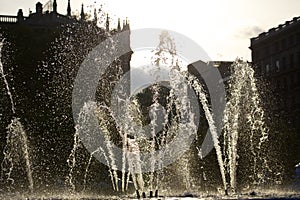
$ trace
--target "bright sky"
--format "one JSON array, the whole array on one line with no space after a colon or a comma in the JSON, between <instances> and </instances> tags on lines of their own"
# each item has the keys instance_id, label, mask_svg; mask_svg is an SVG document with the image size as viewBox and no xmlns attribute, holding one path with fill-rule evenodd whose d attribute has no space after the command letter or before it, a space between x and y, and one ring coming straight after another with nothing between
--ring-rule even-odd
<instances>
[{"instance_id":1,"label":"bright sky","mask_svg":"<svg viewBox=\"0 0 300 200\"><path fill-rule=\"evenodd\" d=\"M251 52L248 48L250 44L250 38L256 36L260 33L278 25L297 16L300 16L300 0L187 0L183 1L171 0L105 0L71 0L72 12L79 13L82 2L86 11L92 10L102 4L104 11L110 13L111 17L125 19L127 16L130 21L131 29L146 28L158 28L167 29L178 32L190 38L200 45L208 54L214 60L235 60L238 56L251 61ZM18 9L22 8L25 16L27 16L30 9L35 12L35 4L38 0L0 0L0 14L16 15ZM58 11L62 14L66 14L67 0L57 0L58 6ZM39 0L44 4L49 0Z\"/></svg>"}]
</instances>

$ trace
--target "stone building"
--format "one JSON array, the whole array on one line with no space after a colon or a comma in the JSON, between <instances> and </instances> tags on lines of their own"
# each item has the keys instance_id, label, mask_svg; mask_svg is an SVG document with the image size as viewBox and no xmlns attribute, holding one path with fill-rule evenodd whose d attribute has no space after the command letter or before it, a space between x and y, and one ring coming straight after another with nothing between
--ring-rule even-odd
<instances>
[{"instance_id":1,"label":"stone building","mask_svg":"<svg viewBox=\"0 0 300 200\"><path fill-rule=\"evenodd\" d=\"M300 126L299 106L300 104L300 17L294 17L291 21L287 21L283 24L281 24L277 27L272 28L266 32L261 33L257 37L251 38L251 46L249 47L252 51L252 61L255 68L256 74L266 80L270 83L270 88L278 98L278 105L275 111L282 116L287 119L290 124L293 124L299 134Z\"/></svg>"},{"instance_id":2,"label":"stone building","mask_svg":"<svg viewBox=\"0 0 300 200\"><path fill-rule=\"evenodd\" d=\"M48 5L44 5L39 2L36 3L35 12L30 11L29 16L23 16L23 10L19 9L16 16L4 15L0 15L0 26L3 30L6 27L11 27L17 25L15 24L21 25L25 25L37 28L48 28L46 29L56 28L64 24L76 23L86 21L86 14L84 11L84 6L82 3L81 12L78 20L76 16L72 16L71 11L71 5L70 0L68 0L67 14L65 15L58 13L57 8L57 2L58 1L54 0L53 3L50 1L46 3ZM113 30L114 32L118 31L127 30L129 29L129 24L127 19L123 21L123 26L121 29L120 18L118 21L118 27ZM108 32L112 29L109 25L109 17L107 13L105 25ZM94 13L95 15L93 21L94 23L97 22L97 13L95 9Z\"/></svg>"},{"instance_id":3,"label":"stone building","mask_svg":"<svg viewBox=\"0 0 300 200\"><path fill-rule=\"evenodd\" d=\"M17 13L17 16L1 15L0 16L0 22L1 26L12 24L24 24L34 26L39 26L52 28L59 25L74 22L75 18L71 16L71 9L70 0L68 1L67 14L68 15L63 15L58 13L57 10L57 2L58 1L54 0L53 4L46 11L42 3L38 2L36 3L35 12L30 11L30 12L29 16L24 16L23 14L23 10L19 9ZM82 20L84 16L85 16L82 9L81 18Z\"/></svg>"}]
</instances>

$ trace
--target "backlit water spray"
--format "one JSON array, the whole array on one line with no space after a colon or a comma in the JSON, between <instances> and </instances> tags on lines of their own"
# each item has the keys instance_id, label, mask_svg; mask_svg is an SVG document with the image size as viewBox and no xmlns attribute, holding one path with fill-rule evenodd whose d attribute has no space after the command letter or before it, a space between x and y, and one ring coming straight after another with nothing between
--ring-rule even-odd
<instances>
[{"instance_id":1,"label":"backlit water spray","mask_svg":"<svg viewBox=\"0 0 300 200\"><path fill-rule=\"evenodd\" d=\"M18 149L21 149L22 155L25 160L25 164L27 176L29 184L29 188L30 192L33 192L34 182L33 182L31 166L30 158L29 153L28 140L23 126L20 121L16 116L15 104L13 98L8 82L4 73L3 65L1 60L1 56L2 48L4 43L4 39L0 43L0 72L3 80L5 84L8 96L9 96L13 118L7 128L8 130L6 138L6 145L3 152L4 158L1 164L1 178L5 178L13 183L15 181L11 178L11 174L13 170L14 163L18 157Z\"/></svg>"},{"instance_id":2,"label":"backlit water spray","mask_svg":"<svg viewBox=\"0 0 300 200\"><path fill-rule=\"evenodd\" d=\"M241 136L249 138L250 146L252 164L251 168L252 168L253 184L256 185L262 183L265 178L263 175L265 171L271 172L267 162L267 158L262 153L262 145L268 140L268 130L266 127L264 119L264 111L262 107L257 85L254 75L254 71L250 65L238 59L231 67L232 67L231 79L229 80L228 87L230 94L227 101L224 118L224 139L226 151L225 154L228 161L227 165L230 179L230 187L233 193L236 193L237 181L238 153L238 140L241 134L246 133L248 134Z\"/></svg>"},{"instance_id":3,"label":"backlit water spray","mask_svg":"<svg viewBox=\"0 0 300 200\"><path fill-rule=\"evenodd\" d=\"M226 194L227 192L227 184L225 175L225 171L224 162L222 157L222 153L218 138L217 130L212 113L211 113L209 105L206 94L203 88L203 87L196 77L192 75L188 75L188 79L190 83L193 87L196 92L203 107L206 119L209 125L209 129L212 136L213 142L216 152L218 162L220 169L221 177L223 182L223 186L225 191Z\"/></svg>"}]
</instances>

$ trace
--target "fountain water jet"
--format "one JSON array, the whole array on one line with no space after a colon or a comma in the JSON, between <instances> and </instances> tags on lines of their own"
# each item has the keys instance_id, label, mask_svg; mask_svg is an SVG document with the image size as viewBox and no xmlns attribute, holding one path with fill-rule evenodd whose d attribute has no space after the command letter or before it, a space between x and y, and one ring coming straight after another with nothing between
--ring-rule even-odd
<instances>
[{"instance_id":1,"label":"fountain water jet","mask_svg":"<svg viewBox=\"0 0 300 200\"><path fill-rule=\"evenodd\" d=\"M14 159L16 156L19 143L25 160L25 164L27 176L29 184L29 188L30 192L33 192L34 184L33 180L32 175L31 165L29 152L28 141L27 136L23 127L20 121L16 116L15 104L13 98L9 85L4 73L3 65L1 60L2 54L2 49L4 42L4 38L0 43L0 72L5 84L8 97L9 95L11 105L11 109L13 116L11 122L7 128L8 129L8 133L6 137L6 145L3 152L4 156L1 165L1 179L4 173L7 177L7 180L11 180L13 183L13 179L11 179L11 175L13 168ZM8 165L8 172L4 172L6 167L5 165Z\"/></svg>"},{"instance_id":2,"label":"fountain water jet","mask_svg":"<svg viewBox=\"0 0 300 200\"><path fill-rule=\"evenodd\" d=\"M257 177L253 179L254 184L258 185L263 180L263 176L259 176L264 173L257 170L257 166L258 158L263 165L266 171L271 172L266 159L264 155L261 154L261 145L266 142L268 138L268 130L266 127L264 119L264 111L261 106L261 102L256 83L256 80L254 76L254 71L250 65L238 59L232 66L231 80L230 78L228 89L230 93L226 106L224 118L224 146L228 148L226 153L228 161L228 166L230 181L230 187L233 193L236 193L237 181L236 172L237 174L238 142L239 134L244 131L249 129L249 135L243 135L243 137L249 137L250 141L250 150L253 157L253 174ZM258 140L254 137L259 137Z\"/></svg>"},{"instance_id":3,"label":"fountain water jet","mask_svg":"<svg viewBox=\"0 0 300 200\"><path fill-rule=\"evenodd\" d=\"M160 121L157 113L159 109L159 96L162 91L158 85L151 86L152 100L150 107L150 128L147 133L142 129L143 119L140 108L141 104L137 99L131 98L125 103L127 108L124 119L118 121L110 107L105 104L94 102L86 102L81 111L74 135L73 146L68 160L69 172L66 181L71 188L73 193L77 189L73 172L79 163L76 159L77 152L80 142L79 135L90 132L88 125L90 119L96 116L104 138L104 145L91 152L84 171L83 186L85 190L88 183L87 174L89 173L93 155L100 154L104 156L111 180L112 188L117 191L126 191L131 180L138 196L145 196L150 188L150 196L157 195L158 189L163 190L163 181L164 175L163 170L155 171L155 167L162 169L162 160L168 156L162 151L156 156L153 151L162 147L170 142L179 125L179 119L188 116L194 119L193 112L190 112L191 106L188 102L188 98L184 95L187 88L180 85L186 79L195 91L203 108L216 151L218 175L220 171L224 191L231 189L230 194L238 193L239 180L238 173L238 159L243 157L238 151L240 139L244 137L242 128L247 126L250 131L248 136L250 145L250 150L253 157L249 168L253 169L253 181L256 186L265 181L264 172L259 165L263 164L265 172L270 172L268 161L264 155L262 150L268 138L268 131L264 122L265 115L261 106L261 102L251 66L239 60L232 65L233 70L229 85L228 102L226 106L223 131L224 135L223 147L218 138L215 121L209 103L208 97L203 85L196 77L189 75L179 67L178 60L172 58L176 55L175 47L170 44L167 48L171 47L171 51L164 51L165 46L159 49L162 54L156 54L158 62L164 60L164 52L171 54L171 60L167 66L171 68L169 74L172 87L166 97L164 119ZM16 118L8 128L9 132L16 132L15 135L22 135L22 145L27 168L27 173L31 188L33 189L33 183L31 172L27 140L23 127ZM189 164L190 156L183 155L178 162L185 170L178 170L176 176L183 175L184 179L185 189L190 190L194 178L190 172L193 166ZM122 153L121 168L117 167L118 159L116 152L112 149L114 136L119 136ZM150 168L149 173L143 173L142 169L144 162L142 155L144 149L150 150ZM196 130L197 121L190 120L190 129L186 128L187 135ZM110 121L115 121L116 130L111 129ZM158 123L163 123L161 133L157 133L159 128ZM205 180L210 178L203 170L203 176ZM200 158L205 160L199 148ZM15 110L11 95L9 95L11 99L13 110ZM142 140L148 142L143 147ZM8 93L11 94L7 83ZM4 163L9 160L8 156ZM225 193L220 190L221 195ZM121 186L118 184L121 179ZM157 137L161 140L156 141ZM1 74L5 78L4 73ZM183 108L182 112L179 108Z\"/></svg>"},{"instance_id":4,"label":"fountain water jet","mask_svg":"<svg viewBox=\"0 0 300 200\"><path fill-rule=\"evenodd\" d=\"M188 75L187 79L188 77L189 82L193 87L196 92L203 107L207 121L208 121L210 133L212 134L212 137L217 156L217 158L220 169L221 176L225 193L227 193L227 184L225 174L225 169L224 162L222 157L222 153L218 138L217 129L214 123L214 119L210 110L207 98L203 88L196 77L192 75Z\"/></svg>"}]
</instances>

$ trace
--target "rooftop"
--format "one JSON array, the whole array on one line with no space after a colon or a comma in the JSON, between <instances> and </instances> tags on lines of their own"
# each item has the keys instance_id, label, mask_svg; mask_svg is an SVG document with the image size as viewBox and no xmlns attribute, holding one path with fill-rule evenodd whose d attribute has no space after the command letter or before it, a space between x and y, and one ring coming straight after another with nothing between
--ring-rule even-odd
<instances>
[{"instance_id":1,"label":"rooftop","mask_svg":"<svg viewBox=\"0 0 300 200\"><path fill-rule=\"evenodd\" d=\"M294 17L292 20L288 21L287 21L283 24L281 24L278 26L270 29L266 32L260 33L257 37L251 38L251 43L255 43L255 42L263 40L282 32L290 28L292 28L298 25L300 25L300 16L298 17Z\"/></svg>"}]
</instances>

